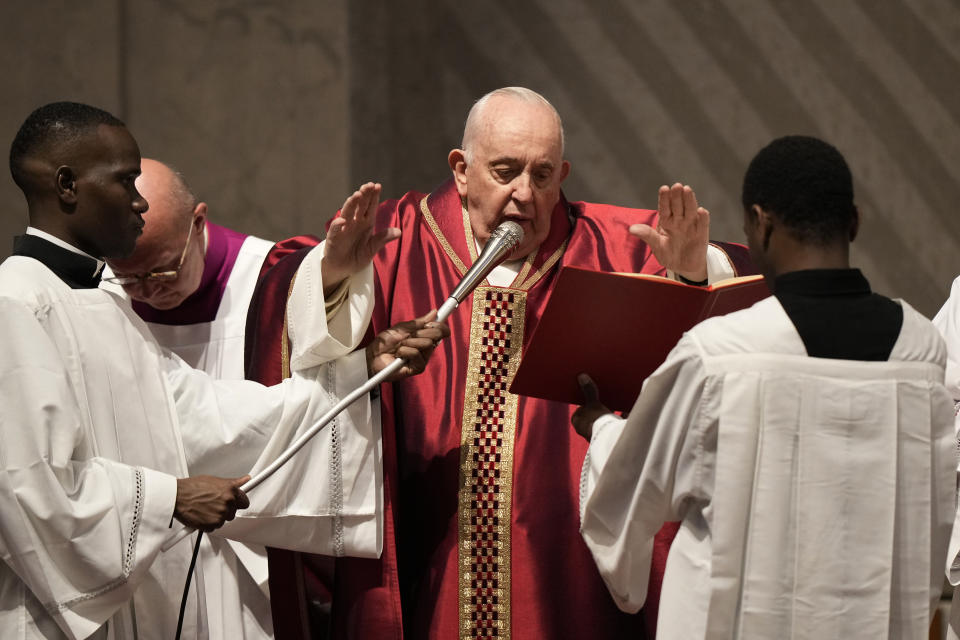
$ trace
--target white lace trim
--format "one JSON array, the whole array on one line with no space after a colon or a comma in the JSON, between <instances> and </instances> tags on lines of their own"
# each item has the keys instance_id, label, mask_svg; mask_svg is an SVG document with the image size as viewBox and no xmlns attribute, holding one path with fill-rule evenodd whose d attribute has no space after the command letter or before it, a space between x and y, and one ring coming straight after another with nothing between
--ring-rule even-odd
<instances>
[{"instance_id":1,"label":"white lace trim","mask_svg":"<svg viewBox=\"0 0 960 640\"><path fill-rule=\"evenodd\" d=\"M142 470L138 468L133 468L135 492L133 507L133 513L130 534L123 557L122 573L120 577L93 591L84 593L70 600L45 604L44 608L52 615L56 615L78 603L93 599L126 583L136 558L136 547L140 522L142 518L144 489L144 476Z\"/></svg>"},{"instance_id":2,"label":"white lace trim","mask_svg":"<svg viewBox=\"0 0 960 640\"><path fill-rule=\"evenodd\" d=\"M333 555L337 557L344 556L343 509L343 480L340 420L338 415L329 425L331 449L330 460L330 500L329 505L330 511L333 515ZM336 362L331 362L326 366L327 372L326 389L335 397L336 383Z\"/></svg>"},{"instance_id":3,"label":"white lace trim","mask_svg":"<svg viewBox=\"0 0 960 640\"><path fill-rule=\"evenodd\" d=\"M590 463L590 450L588 447L584 460L582 464L579 485L579 513L581 524L585 513L585 502L588 482L587 475L589 471Z\"/></svg>"}]
</instances>

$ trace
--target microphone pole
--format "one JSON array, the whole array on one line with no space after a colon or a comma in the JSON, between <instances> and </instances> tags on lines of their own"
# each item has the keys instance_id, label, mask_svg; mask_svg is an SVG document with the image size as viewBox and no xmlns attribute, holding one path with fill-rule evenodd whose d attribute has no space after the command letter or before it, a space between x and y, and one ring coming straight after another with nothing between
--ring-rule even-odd
<instances>
[{"instance_id":1,"label":"microphone pole","mask_svg":"<svg viewBox=\"0 0 960 640\"><path fill-rule=\"evenodd\" d=\"M511 251L523 240L523 229L518 223L511 221L503 221L492 233L481 254L437 312L437 322L443 322L457 307L495 267L505 261ZM315 435L349 405L378 386L401 368L406 361L397 357L393 362L346 396L330 409L273 461L239 488L246 493L260 484L282 466ZM194 530L185 526L182 531L162 547L165 552Z\"/></svg>"}]
</instances>

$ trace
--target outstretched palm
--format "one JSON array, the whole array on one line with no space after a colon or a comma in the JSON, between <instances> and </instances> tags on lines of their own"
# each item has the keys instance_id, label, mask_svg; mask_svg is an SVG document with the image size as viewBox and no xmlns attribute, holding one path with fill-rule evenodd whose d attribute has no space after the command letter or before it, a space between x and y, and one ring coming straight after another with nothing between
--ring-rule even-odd
<instances>
[{"instance_id":1,"label":"outstretched palm","mask_svg":"<svg viewBox=\"0 0 960 640\"><path fill-rule=\"evenodd\" d=\"M381 189L380 183L366 183L346 199L338 216L331 222L327 233L322 268L324 289L328 290L346 278L364 268L384 245L400 236L400 229L390 228L375 233L374 228Z\"/></svg>"},{"instance_id":2,"label":"outstretched palm","mask_svg":"<svg viewBox=\"0 0 960 640\"><path fill-rule=\"evenodd\" d=\"M690 280L699 281L707 279L706 250L709 238L709 212L704 208L698 206L695 194L689 186L676 183L671 187L661 186L658 195L658 205L659 221L656 229L644 224L632 225L629 230L631 234L639 237L647 243L660 264Z\"/></svg>"}]
</instances>

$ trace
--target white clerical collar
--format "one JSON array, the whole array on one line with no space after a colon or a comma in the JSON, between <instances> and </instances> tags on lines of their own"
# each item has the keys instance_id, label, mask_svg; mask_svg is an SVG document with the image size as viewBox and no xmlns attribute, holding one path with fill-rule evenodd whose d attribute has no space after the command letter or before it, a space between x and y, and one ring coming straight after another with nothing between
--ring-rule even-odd
<instances>
[{"instance_id":1,"label":"white clerical collar","mask_svg":"<svg viewBox=\"0 0 960 640\"><path fill-rule=\"evenodd\" d=\"M489 284L496 287L508 287L513 283L523 264L524 260L521 259L517 260L505 261L493 269L487 277ZM475 238L475 243L478 255L482 253L482 248Z\"/></svg>"},{"instance_id":2,"label":"white clerical collar","mask_svg":"<svg viewBox=\"0 0 960 640\"><path fill-rule=\"evenodd\" d=\"M44 231L28 225L26 231L26 235L33 235L44 239L62 248L91 259L96 262L96 269L93 274L95 275L103 269L105 262L88 254L68 243Z\"/></svg>"}]
</instances>

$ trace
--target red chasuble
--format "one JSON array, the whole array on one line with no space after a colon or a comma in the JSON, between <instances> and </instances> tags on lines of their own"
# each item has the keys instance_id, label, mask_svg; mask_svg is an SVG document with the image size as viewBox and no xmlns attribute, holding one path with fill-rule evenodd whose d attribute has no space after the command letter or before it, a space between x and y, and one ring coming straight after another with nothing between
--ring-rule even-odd
<instances>
[{"instance_id":1,"label":"red chasuble","mask_svg":"<svg viewBox=\"0 0 960 640\"><path fill-rule=\"evenodd\" d=\"M313 235L303 235L289 238L278 242L273 246L262 264L256 289L249 305L245 333L245 349L244 353L245 377L267 385L275 385L290 375L286 356L285 317L286 301L295 272L308 252L321 241Z\"/></svg>"},{"instance_id":2,"label":"red chasuble","mask_svg":"<svg viewBox=\"0 0 960 640\"><path fill-rule=\"evenodd\" d=\"M580 469L588 445L569 425L574 406L508 394L509 384L563 264L599 270L664 274L664 270L644 243L626 232L630 223L656 224L656 212L561 200L553 212L549 237L526 261L511 287L480 286L449 316L450 338L440 344L423 374L381 388L387 521L383 555L380 560L340 559L337 563L333 610L334 638L434 638L652 638L660 580L675 525L666 528L658 542L646 614L626 615L616 608L579 533L578 499ZM400 227L403 234L375 257L376 284L375 333L440 306L478 255L467 215L451 179L427 197L416 192L379 206L377 228ZM728 250L736 264L745 263L746 250L736 245ZM589 336L570 335L570 340L589 340ZM557 344L557 358L563 357L563 344Z\"/></svg>"}]
</instances>

